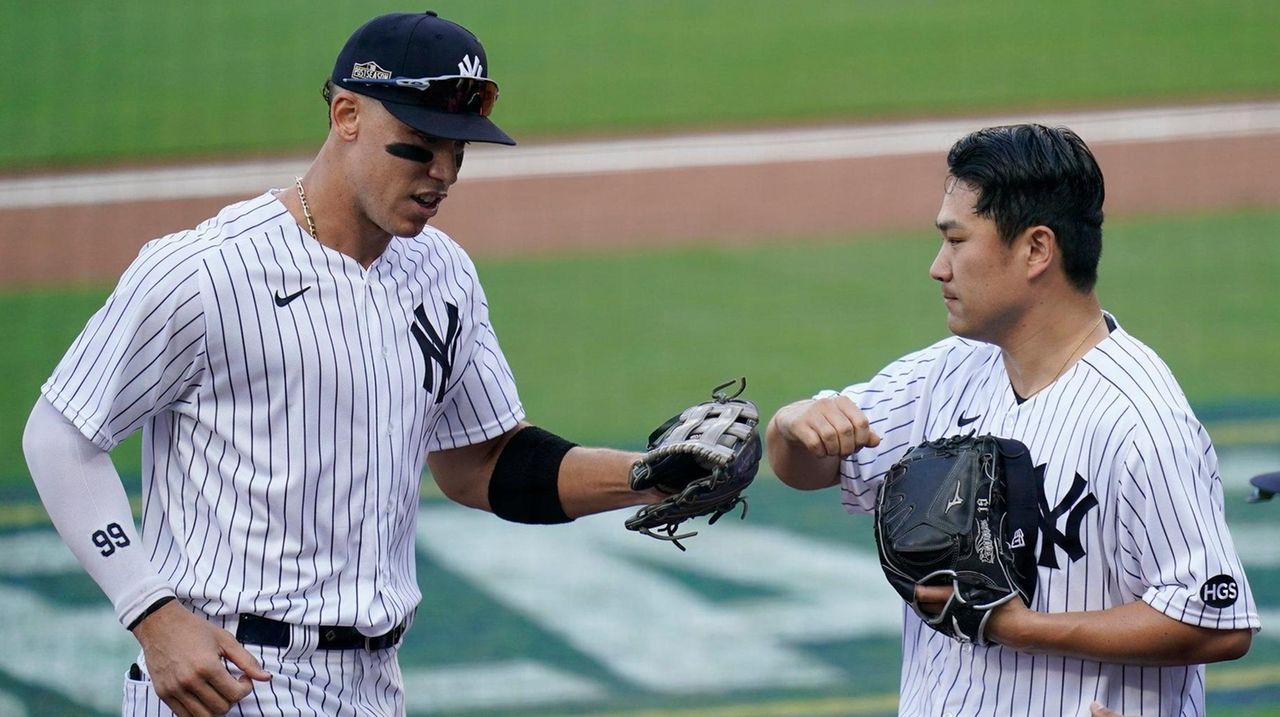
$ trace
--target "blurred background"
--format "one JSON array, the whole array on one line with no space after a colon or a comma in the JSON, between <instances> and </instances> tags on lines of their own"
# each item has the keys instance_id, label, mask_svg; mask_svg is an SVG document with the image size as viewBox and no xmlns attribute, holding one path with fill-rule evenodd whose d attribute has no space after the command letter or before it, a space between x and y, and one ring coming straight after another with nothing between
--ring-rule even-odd
<instances>
[{"instance_id":1,"label":"blurred background","mask_svg":"<svg viewBox=\"0 0 1280 717\"><path fill-rule=\"evenodd\" d=\"M926 270L938 246L934 222L950 143L978 127L1018 120L1070 125L1094 148L1109 183L1100 293L1104 306L1167 361L1219 447L1229 521L1267 625L1280 625L1280 505L1244 503L1250 475L1280 468L1280 3L1260 0L1017 2L1012 0L868 2L498 0L433 4L482 38L502 96L492 118L521 142L517 148L474 147L437 223L474 254L530 419L576 441L634 448L675 409L704 398L713 385L744 374L762 410L866 378L895 357L945 336L945 312ZM194 225L228 203L290 184L326 135L325 107L318 93L346 36L373 14L409 8L384 2L184 2L52 0L0 4L0 501L0 604L10 648L0 652L0 715L106 715L118 710L121 679L137 647L51 530L20 454L20 432L42 382L144 241ZM869 519L845 516L834 493L791 493L762 473L746 521L725 520L690 541L688 554L623 530L624 512L545 529L516 526L448 504L424 477L418 568L425 599L402 654L411 715L592 715L596 717L895 714L900 610L876 565ZM1248 657L1207 670L1211 714L1269 716L1280 702L1280 646L1272 629L1259 634ZM138 494L139 444L135 437L112 454L132 494Z\"/></svg>"}]
</instances>

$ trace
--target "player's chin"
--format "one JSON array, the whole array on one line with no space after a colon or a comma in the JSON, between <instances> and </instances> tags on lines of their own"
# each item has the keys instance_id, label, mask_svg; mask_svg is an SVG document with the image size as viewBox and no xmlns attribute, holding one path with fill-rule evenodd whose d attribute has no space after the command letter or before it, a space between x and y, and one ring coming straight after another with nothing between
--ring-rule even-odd
<instances>
[{"instance_id":1,"label":"player's chin","mask_svg":"<svg viewBox=\"0 0 1280 717\"><path fill-rule=\"evenodd\" d=\"M977 341L987 341L986 334L973 322L960 315L953 313L949 313L947 322L949 331L954 335L962 338Z\"/></svg>"},{"instance_id":2,"label":"player's chin","mask_svg":"<svg viewBox=\"0 0 1280 717\"><path fill-rule=\"evenodd\" d=\"M391 220L393 224L392 233L401 237L412 237L421 233L426 225L438 214L440 202L425 204L410 199L398 205Z\"/></svg>"},{"instance_id":3,"label":"player's chin","mask_svg":"<svg viewBox=\"0 0 1280 717\"><path fill-rule=\"evenodd\" d=\"M392 233L396 236L408 238L416 236L422 232L428 223L428 218L412 215L405 215L396 218Z\"/></svg>"}]
</instances>

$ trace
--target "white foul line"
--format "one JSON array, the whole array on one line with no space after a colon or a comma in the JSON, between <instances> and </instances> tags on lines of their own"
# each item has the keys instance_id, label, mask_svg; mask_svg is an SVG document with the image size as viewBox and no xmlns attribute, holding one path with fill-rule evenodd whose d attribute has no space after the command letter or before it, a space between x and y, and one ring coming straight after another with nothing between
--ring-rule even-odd
<instances>
[{"instance_id":1,"label":"white foul line","mask_svg":"<svg viewBox=\"0 0 1280 717\"><path fill-rule=\"evenodd\" d=\"M532 177L576 176L633 171L752 165L782 162L821 161L945 152L957 138L980 127L1021 122L1069 126L1091 145L1252 136L1280 133L1280 101L1235 104L1066 113L1032 113L992 117L803 129L738 132L624 140L542 144L512 149L480 145L469 148L463 177L468 181ZM309 157L271 161L214 163L168 168L90 172L0 180L0 208L77 205L255 194L268 188L285 186L308 168Z\"/></svg>"}]
</instances>

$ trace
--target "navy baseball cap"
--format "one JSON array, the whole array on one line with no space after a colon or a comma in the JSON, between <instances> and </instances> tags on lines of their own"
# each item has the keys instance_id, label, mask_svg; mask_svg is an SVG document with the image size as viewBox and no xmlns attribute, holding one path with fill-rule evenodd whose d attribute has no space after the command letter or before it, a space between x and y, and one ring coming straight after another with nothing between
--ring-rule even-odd
<instances>
[{"instance_id":1,"label":"navy baseball cap","mask_svg":"<svg viewBox=\"0 0 1280 717\"><path fill-rule=\"evenodd\" d=\"M428 11L424 13L394 13L373 18L355 31L338 56L331 78L336 87L380 100L385 108L400 121L427 135L449 139L515 145L515 141L487 118L498 96L498 85L487 77L487 57L479 40L465 28Z\"/></svg>"},{"instance_id":2,"label":"navy baseball cap","mask_svg":"<svg viewBox=\"0 0 1280 717\"><path fill-rule=\"evenodd\" d=\"M1249 502L1254 503L1269 500L1274 496L1280 492L1280 471L1258 475L1249 480L1254 489L1253 494L1248 498Z\"/></svg>"}]
</instances>

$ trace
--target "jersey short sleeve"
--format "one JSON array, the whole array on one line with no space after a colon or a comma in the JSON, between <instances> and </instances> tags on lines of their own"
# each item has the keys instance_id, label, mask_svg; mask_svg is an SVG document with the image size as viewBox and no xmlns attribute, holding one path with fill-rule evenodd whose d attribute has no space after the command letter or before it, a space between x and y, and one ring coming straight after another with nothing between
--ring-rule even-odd
<instances>
[{"instance_id":1,"label":"jersey short sleeve","mask_svg":"<svg viewBox=\"0 0 1280 717\"><path fill-rule=\"evenodd\" d=\"M458 372L445 397L441 412L428 441L428 451L434 451L467 446L497 437L516 426L525 414L517 393L513 374L501 349L495 332L489 320L487 301L477 281L475 287L475 300L472 306L472 338L467 349L468 358Z\"/></svg>"},{"instance_id":2,"label":"jersey short sleeve","mask_svg":"<svg viewBox=\"0 0 1280 717\"><path fill-rule=\"evenodd\" d=\"M864 448L843 460L839 469L843 506L851 513L868 513L874 511L878 486L891 466L901 458L909 448L919 442L928 408L928 389L933 376L959 346L951 339L905 356L887 366L869 381L849 386L840 391L822 391L814 398L824 398L844 395L853 401L868 417L871 427L881 438L879 446Z\"/></svg>"},{"instance_id":3,"label":"jersey short sleeve","mask_svg":"<svg viewBox=\"0 0 1280 717\"><path fill-rule=\"evenodd\" d=\"M1118 516L1119 576L1132 595L1138 596L1159 611L1182 622L1213 629L1259 628L1258 610L1223 516L1221 485L1217 475L1216 454L1194 439L1205 431L1192 417L1157 424L1155 431L1138 430L1132 445L1124 456L1117 483L1121 497Z\"/></svg>"},{"instance_id":4,"label":"jersey short sleeve","mask_svg":"<svg viewBox=\"0 0 1280 717\"><path fill-rule=\"evenodd\" d=\"M201 300L198 251L181 233L148 243L125 273L103 307L94 314L42 388L42 394L100 449L110 450L153 415L169 407L197 386L204 367L204 313Z\"/></svg>"}]
</instances>

